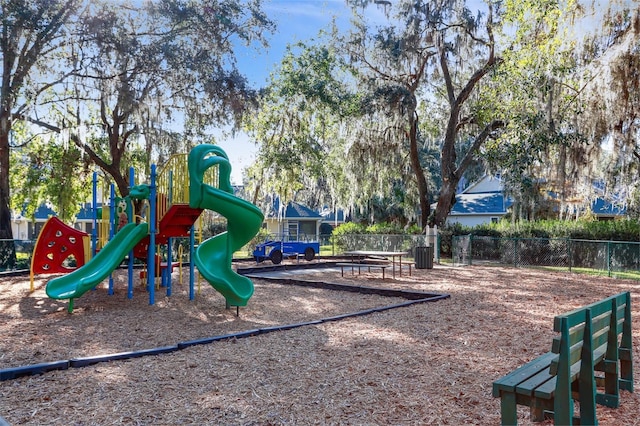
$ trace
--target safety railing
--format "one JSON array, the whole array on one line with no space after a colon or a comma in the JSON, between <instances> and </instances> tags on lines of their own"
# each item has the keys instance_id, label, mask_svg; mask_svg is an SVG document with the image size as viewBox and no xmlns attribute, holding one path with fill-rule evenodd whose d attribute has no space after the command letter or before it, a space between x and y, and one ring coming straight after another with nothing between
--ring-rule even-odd
<instances>
[{"instance_id":1,"label":"safety railing","mask_svg":"<svg viewBox=\"0 0 640 426\"><path fill-rule=\"evenodd\" d=\"M157 174L156 183L158 201L157 202L157 219L159 222L173 204L189 204L189 183L190 185L188 162L188 154L174 154L170 158ZM203 182L214 187L218 187L218 166L213 166L206 170L203 178Z\"/></svg>"}]
</instances>

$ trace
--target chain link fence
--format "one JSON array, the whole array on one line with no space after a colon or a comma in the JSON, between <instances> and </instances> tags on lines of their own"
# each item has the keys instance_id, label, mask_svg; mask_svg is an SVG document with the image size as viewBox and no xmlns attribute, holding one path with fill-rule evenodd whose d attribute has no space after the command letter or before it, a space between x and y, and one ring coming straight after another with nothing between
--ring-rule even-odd
<instances>
[{"instance_id":1,"label":"chain link fence","mask_svg":"<svg viewBox=\"0 0 640 426\"><path fill-rule=\"evenodd\" d=\"M620 276L626 274L637 273L640 268L640 243L611 241L566 239L526 238L501 238L482 236L466 235L462 236L454 236L452 240L452 256L454 265L459 266L475 264L487 264L504 265L518 267L547 267L568 270L582 270L586 272L605 273L610 276Z\"/></svg>"},{"instance_id":2,"label":"chain link fence","mask_svg":"<svg viewBox=\"0 0 640 426\"><path fill-rule=\"evenodd\" d=\"M330 244L334 255L339 255L346 251L362 250L381 251L400 251L408 253L407 258L415 259L415 251L416 247L431 246L435 247L434 254L436 261L439 259L439 235L426 235L382 234L348 234L350 235L331 236L324 240Z\"/></svg>"},{"instance_id":3,"label":"chain link fence","mask_svg":"<svg viewBox=\"0 0 640 426\"><path fill-rule=\"evenodd\" d=\"M430 245L434 248L434 261L438 262L440 254L439 250L440 242L439 235L370 234L355 234L337 236L325 234L317 236L321 246L321 256L338 256L346 251L359 250L392 251L407 251L406 259L415 259L415 248ZM0 262L0 271L23 270L29 270L35 241L4 240L5 244L16 252L17 262ZM189 262L189 238L173 238L172 258L184 262ZM252 258L252 254L255 247L255 241L238 250L233 256L240 258ZM166 248L164 245L157 254L166 255Z\"/></svg>"},{"instance_id":4,"label":"chain link fence","mask_svg":"<svg viewBox=\"0 0 640 426\"><path fill-rule=\"evenodd\" d=\"M0 272L6 271L21 270L29 269L31 264L31 256L35 245L35 241L29 240L0 240Z\"/></svg>"},{"instance_id":5,"label":"chain link fence","mask_svg":"<svg viewBox=\"0 0 640 426\"><path fill-rule=\"evenodd\" d=\"M478 264L488 264L519 267L545 267L570 271L595 273L605 275L640 279L640 242L600 241L571 239L521 238L502 238L482 236L464 235L453 236L451 242L452 261L455 266ZM434 262L440 262L440 236L388 234L358 234L337 236L327 235L319 235L322 255L341 255L344 251L361 250L394 251L406 251L410 259L415 258L415 247L434 246ZM24 240L3 240L6 246L10 245L15 250L16 262L0 262L0 271L29 270L34 241ZM184 245L180 256L182 261L189 261L188 239L176 239L176 245ZM240 252L250 258L253 248L247 245ZM178 257L178 247L174 247L173 257Z\"/></svg>"}]
</instances>

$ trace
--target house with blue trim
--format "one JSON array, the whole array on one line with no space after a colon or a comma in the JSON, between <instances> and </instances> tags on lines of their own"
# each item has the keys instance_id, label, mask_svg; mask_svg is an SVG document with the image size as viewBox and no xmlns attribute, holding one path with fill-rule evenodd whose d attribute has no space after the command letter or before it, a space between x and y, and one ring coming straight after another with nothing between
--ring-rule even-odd
<instances>
[{"instance_id":1,"label":"house with blue trim","mask_svg":"<svg viewBox=\"0 0 640 426\"><path fill-rule=\"evenodd\" d=\"M626 209L624 206L611 203L601 198L598 198L593 201L590 208L594 215L600 220L611 220L622 217L626 215Z\"/></svg>"},{"instance_id":2,"label":"house with blue trim","mask_svg":"<svg viewBox=\"0 0 640 426\"><path fill-rule=\"evenodd\" d=\"M447 219L447 224L459 223L462 225L472 227L486 223L497 222L505 216L513 204L513 199L504 195L502 182L499 177L486 175L477 182L468 186L456 195L456 201Z\"/></svg>"},{"instance_id":3,"label":"house with blue trim","mask_svg":"<svg viewBox=\"0 0 640 426\"><path fill-rule=\"evenodd\" d=\"M288 202L286 206L281 206L279 198L276 198L271 205L269 211L265 212L265 218L263 226L271 234L278 239L282 238L289 241L317 241L320 233L320 227L323 217L317 212L296 202Z\"/></svg>"},{"instance_id":4,"label":"house with blue trim","mask_svg":"<svg viewBox=\"0 0 640 426\"><path fill-rule=\"evenodd\" d=\"M36 240L42 228L48 219L53 216L57 216L57 213L53 210L49 204L42 204L35 210L33 220L24 216L24 211L20 213L13 212L12 219L12 232L15 240ZM93 229L93 212L91 203L86 203L81 206L80 210L76 216L74 224L68 224L78 230L91 234Z\"/></svg>"},{"instance_id":5,"label":"house with blue trim","mask_svg":"<svg viewBox=\"0 0 640 426\"><path fill-rule=\"evenodd\" d=\"M332 209L326 206L318 213L322 216L321 227L321 234L329 234L338 226L345 223L347 220L347 216L344 210L340 209Z\"/></svg>"},{"instance_id":6,"label":"house with blue trim","mask_svg":"<svg viewBox=\"0 0 640 426\"><path fill-rule=\"evenodd\" d=\"M498 221L505 217L514 203L512 198L504 194L502 181L499 176L486 175L477 182L460 191L456 196L456 201L447 220L447 224L459 223L465 226L473 227L479 225ZM611 220L626 216L626 210L623 206L609 202L603 198L597 197L590 203L588 207L599 220ZM574 215L582 213L586 209L583 201L575 207ZM552 199L557 199L557 194L548 191L547 196ZM594 182L594 189L598 191L598 184ZM556 214L559 207L556 204Z\"/></svg>"},{"instance_id":7,"label":"house with blue trim","mask_svg":"<svg viewBox=\"0 0 640 426\"><path fill-rule=\"evenodd\" d=\"M599 179L592 182L593 189L597 197L591 203L589 207L592 213L600 220L611 220L625 216L626 216L626 194L614 193L609 192L609 199L612 199L612 202L604 198L607 193L607 184L603 179Z\"/></svg>"}]
</instances>

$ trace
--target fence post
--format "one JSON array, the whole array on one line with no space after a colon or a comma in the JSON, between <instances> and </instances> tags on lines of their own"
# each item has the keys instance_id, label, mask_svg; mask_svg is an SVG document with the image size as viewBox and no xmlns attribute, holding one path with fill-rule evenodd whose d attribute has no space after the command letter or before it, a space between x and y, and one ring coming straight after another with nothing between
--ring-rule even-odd
<instances>
[{"instance_id":1,"label":"fence post","mask_svg":"<svg viewBox=\"0 0 640 426\"><path fill-rule=\"evenodd\" d=\"M569 272L573 271L572 270L572 242L574 241L568 238L567 239L567 246L568 258L568 262Z\"/></svg>"},{"instance_id":2,"label":"fence post","mask_svg":"<svg viewBox=\"0 0 640 426\"><path fill-rule=\"evenodd\" d=\"M518 242L519 238L516 237L514 240L514 267L518 268Z\"/></svg>"},{"instance_id":3,"label":"fence post","mask_svg":"<svg viewBox=\"0 0 640 426\"><path fill-rule=\"evenodd\" d=\"M607 269L608 277L611 277L611 241L607 241Z\"/></svg>"},{"instance_id":4,"label":"fence post","mask_svg":"<svg viewBox=\"0 0 640 426\"><path fill-rule=\"evenodd\" d=\"M433 247L432 254L432 260L439 264L439 246L437 225L434 225L432 229L428 224L425 229L425 245L428 247Z\"/></svg>"},{"instance_id":5,"label":"fence post","mask_svg":"<svg viewBox=\"0 0 640 426\"><path fill-rule=\"evenodd\" d=\"M432 230L428 224L425 229L426 244L424 244L428 247L430 246L431 234L430 230Z\"/></svg>"},{"instance_id":6,"label":"fence post","mask_svg":"<svg viewBox=\"0 0 640 426\"><path fill-rule=\"evenodd\" d=\"M435 259L436 263L441 263L439 262L440 256L440 251L439 236L438 229L437 225L434 225L433 228L434 241L433 245L434 247L433 252Z\"/></svg>"}]
</instances>

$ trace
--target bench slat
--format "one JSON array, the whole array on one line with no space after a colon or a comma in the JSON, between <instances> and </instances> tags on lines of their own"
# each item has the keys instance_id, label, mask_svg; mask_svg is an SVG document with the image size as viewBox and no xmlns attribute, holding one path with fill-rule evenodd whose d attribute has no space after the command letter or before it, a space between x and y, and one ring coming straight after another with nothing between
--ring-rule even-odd
<instances>
[{"instance_id":1,"label":"bench slat","mask_svg":"<svg viewBox=\"0 0 640 426\"><path fill-rule=\"evenodd\" d=\"M594 352L594 363L596 364L603 360L606 354L608 345L608 326L606 329L598 331L598 333L592 342L592 347L595 347ZM570 347L569 360L572 367L576 364L580 363L582 356L583 341L581 341ZM552 352L559 353L559 349L561 344L559 337L555 337L553 341ZM551 367L551 374L557 374L558 360L555 360ZM573 380L576 377L572 377Z\"/></svg>"},{"instance_id":2,"label":"bench slat","mask_svg":"<svg viewBox=\"0 0 640 426\"><path fill-rule=\"evenodd\" d=\"M382 269L390 267L392 265L386 264L378 264L356 263L338 263L335 265L342 267L352 267L363 268L367 267L374 268L380 268Z\"/></svg>"},{"instance_id":3,"label":"bench slat","mask_svg":"<svg viewBox=\"0 0 640 426\"><path fill-rule=\"evenodd\" d=\"M352 273L356 267L358 270L359 275L361 268L365 267L370 269L373 268L378 268L382 270L382 274L383 280L385 277L385 269L391 266L390 264L379 264L357 263L350 262L348 263L338 263L335 265L340 267L342 276L344 276L344 268L352 267Z\"/></svg>"},{"instance_id":4,"label":"bench slat","mask_svg":"<svg viewBox=\"0 0 640 426\"><path fill-rule=\"evenodd\" d=\"M514 392L517 385L528 379L544 369L549 367L553 359L558 357L557 355L549 352L541 356L520 367L503 377L493 383L493 396L496 397L500 396L500 391Z\"/></svg>"},{"instance_id":5,"label":"bench slat","mask_svg":"<svg viewBox=\"0 0 640 426\"><path fill-rule=\"evenodd\" d=\"M384 259L364 259L359 261L360 264L371 265L391 265L391 261Z\"/></svg>"},{"instance_id":6,"label":"bench slat","mask_svg":"<svg viewBox=\"0 0 640 426\"><path fill-rule=\"evenodd\" d=\"M552 397L553 392L549 392L548 394L541 394L536 390L545 385L548 381L553 380L552 388L555 389L555 375L550 374L550 366L516 386L516 393L529 396L535 396L539 398L548 399Z\"/></svg>"},{"instance_id":7,"label":"bench slat","mask_svg":"<svg viewBox=\"0 0 640 426\"><path fill-rule=\"evenodd\" d=\"M569 328L573 327L583 322L586 309L591 309L592 313L592 317L596 317L607 311L611 311L611 304L613 300L616 300L616 305L621 306L625 305L625 293L620 293L620 294L608 297L602 300L558 316L554 318L554 331L560 332L560 318L567 318Z\"/></svg>"}]
</instances>

